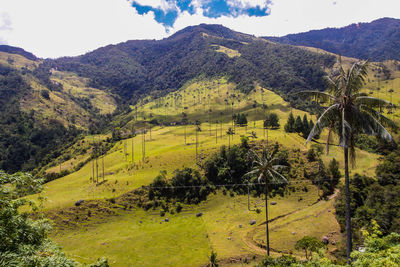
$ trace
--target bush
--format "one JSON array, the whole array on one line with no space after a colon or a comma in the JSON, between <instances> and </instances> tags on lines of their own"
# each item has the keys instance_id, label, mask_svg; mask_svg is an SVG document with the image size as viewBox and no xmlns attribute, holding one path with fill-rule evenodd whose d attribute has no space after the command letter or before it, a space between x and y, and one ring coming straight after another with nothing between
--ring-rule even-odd
<instances>
[{"instance_id":1,"label":"bush","mask_svg":"<svg viewBox=\"0 0 400 267\"><path fill-rule=\"evenodd\" d=\"M50 98L48 90L41 90L41 96L46 99L49 100Z\"/></svg>"}]
</instances>

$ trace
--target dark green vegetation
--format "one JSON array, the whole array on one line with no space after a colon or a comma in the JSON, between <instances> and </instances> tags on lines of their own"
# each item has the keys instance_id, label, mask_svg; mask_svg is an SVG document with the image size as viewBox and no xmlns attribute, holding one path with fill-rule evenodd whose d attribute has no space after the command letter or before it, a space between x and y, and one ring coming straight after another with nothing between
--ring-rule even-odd
<instances>
[{"instance_id":1,"label":"dark green vegetation","mask_svg":"<svg viewBox=\"0 0 400 267\"><path fill-rule=\"evenodd\" d=\"M284 127L285 131L286 132L291 133L295 133L295 132L300 134L305 138L307 138L310 132L314 126L314 122L310 119L309 122L306 113L303 117L303 119L299 116L296 117L296 120L294 117L292 112L291 112ZM317 139L319 138L318 134L315 138Z\"/></svg>"},{"instance_id":2,"label":"dark green vegetation","mask_svg":"<svg viewBox=\"0 0 400 267\"><path fill-rule=\"evenodd\" d=\"M280 126L279 122L279 118L277 114L275 113L270 113L266 115L266 119L264 121L264 128L279 128Z\"/></svg>"},{"instance_id":3,"label":"dark green vegetation","mask_svg":"<svg viewBox=\"0 0 400 267\"><path fill-rule=\"evenodd\" d=\"M354 24L341 28L328 28L320 30L313 30L308 32L296 34L292 34L282 37L265 37L266 39L284 44L299 45L320 48L327 51L345 56L363 59L370 59L374 61L380 61L393 59L400 60L400 48L398 44L400 41L400 19L383 18L367 23L362 23Z\"/></svg>"}]
</instances>

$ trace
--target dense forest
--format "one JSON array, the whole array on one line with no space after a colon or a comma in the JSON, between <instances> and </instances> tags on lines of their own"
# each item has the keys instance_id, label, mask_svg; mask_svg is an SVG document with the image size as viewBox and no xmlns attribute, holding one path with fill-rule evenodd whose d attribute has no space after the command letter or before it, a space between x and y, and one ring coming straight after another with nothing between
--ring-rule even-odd
<instances>
[{"instance_id":1,"label":"dense forest","mask_svg":"<svg viewBox=\"0 0 400 267\"><path fill-rule=\"evenodd\" d=\"M367 23L360 23L354 24L341 28L328 28L320 30L313 30L308 32L296 34L290 34L283 37L265 37L265 39L284 44L301 45L319 48L336 54L363 59L370 59L374 61L380 61L393 59L400 60L400 48L398 44L400 40L400 19L384 18Z\"/></svg>"}]
</instances>

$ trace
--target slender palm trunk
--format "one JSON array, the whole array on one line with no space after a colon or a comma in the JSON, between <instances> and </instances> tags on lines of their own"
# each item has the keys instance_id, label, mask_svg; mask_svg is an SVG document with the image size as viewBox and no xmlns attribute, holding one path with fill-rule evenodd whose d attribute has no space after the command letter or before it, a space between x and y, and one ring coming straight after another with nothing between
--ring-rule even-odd
<instances>
[{"instance_id":1,"label":"slender palm trunk","mask_svg":"<svg viewBox=\"0 0 400 267\"><path fill-rule=\"evenodd\" d=\"M102 179L103 177L103 183L105 179L104 168L104 156L105 156L103 153L102 162L102 177L103 175Z\"/></svg>"},{"instance_id":2,"label":"slender palm trunk","mask_svg":"<svg viewBox=\"0 0 400 267\"><path fill-rule=\"evenodd\" d=\"M196 128L196 162L197 164L198 152L198 131Z\"/></svg>"},{"instance_id":3,"label":"slender palm trunk","mask_svg":"<svg viewBox=\"0 0 400 267\"><path fill-rule=\"evenodd\" d=\"M346 241L347 249L346 247L347 260L347 264L350 264L350 255L352 248L352 237L351 222L350 197L349 178L348 157L348 149L346 146L344 149L345 170L345 186L346 206L346 213L345 211L346 219Z\"/></svg>"},{"instance_id":4,"label":"slender palm trunk","mask_svg":"<svg viewBox=\"0 0 400 267\"><path fill-rule=\"evenodd\" d=\"M326 145L326 155L330 154L329 153L329 143L332 130L333 126L333 123L331 123L330 126L328 133Z\"/></svg>"},{"instance_id":5,"label":"slender palm trunk","mask_svg":"<svg viewBox=\"0 0 400 267\"><path fill-rule=\"evenodd\" d=\"M344 153L345 175L345 186L346 206L345 210L346 230L346 246L347 264L350 264L350 255L352 248L352 241L351 224L350 203L350 198L349 179L348 158L348 147L346 134L345 121L345 109L343 109L342 114L342 127L343 143Z\"/></svg>"},{"instance_id":6,"label":"slender palm trunk","mask_svg":"<svg viewBox=\"0 0 400 267\"><path fill-rule=\"evenodd\" d=\"M269 230L268 213L268 184L266 180L265 193L265 197L266 215L266 235L267 251L267 255L270 256L270 252L269 237Z\"/></svg>"}]
</instances>

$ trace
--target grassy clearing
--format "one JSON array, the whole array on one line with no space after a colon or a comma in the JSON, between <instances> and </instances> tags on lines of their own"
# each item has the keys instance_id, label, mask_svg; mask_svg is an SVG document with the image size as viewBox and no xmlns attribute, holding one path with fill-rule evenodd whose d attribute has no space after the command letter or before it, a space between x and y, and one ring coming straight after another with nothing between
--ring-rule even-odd
<instances>
[{"instance_id":1,"label":"grassy clearing","mask_svg":"<svg viewBox=\"0 0 400 267\"><path fill-rule=\"evenodd\" d=\"M216 47L218 49L214 51L218 52L223 53L227 55L227 56L232 58L233 57L237 57L241 56L240 52L236 50L231 49L220 45L212 45L212 47Z\"/></svg>"},{"instance_id":2,"label":"grassy clearing","mask_svg":"<svg viewBox=\"0 0 400 267\"><path fill-rule=\"evenodd\" d=\"M111 114L116 108L116 103L112 95L103 90L101 90L87 86L88 82L88 78L83 78L73 73L57 71L53 71L52 76L52 80L56 82L61 83L65 92L72 96L76 98L81 98L88 99L93 107L99 110L100 114Z\"/></svg>"}]
</instances>

